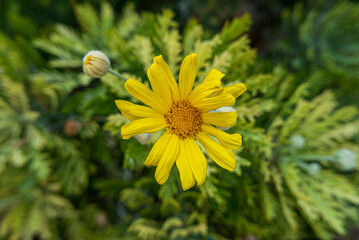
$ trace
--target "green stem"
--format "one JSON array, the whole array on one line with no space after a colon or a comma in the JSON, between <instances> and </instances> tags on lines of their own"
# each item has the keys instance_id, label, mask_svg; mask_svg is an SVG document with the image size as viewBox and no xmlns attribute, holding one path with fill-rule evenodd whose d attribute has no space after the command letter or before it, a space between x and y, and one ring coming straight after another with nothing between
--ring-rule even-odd
<instances>
[{"instance_id":1,"label":"green stem","mask_svg":"<svg viewBox=\"0 0 359 240\"><path fill-rule=\"evenodd\" d=\"M118 72L117 72L111 68L107 71L110 73L120 78L121 79L126 81L128 79L122 75Z\"/></svg>"},{"instance_id":2,"label":"green stem","mask_svg":"<svg viewBox=\"0 0 359 240\"><path fill-rule=\"evenodd\" d=\"M335 159L331 156L317 155L297 155L296 157L302 160L307 161L327 161L329 162L334 160Z\"/></svg>"},{"instance_id":3,"label":"green stem","mask_svg":"<svg viewBox=\"0 0 359 240\"><path fill-rule=\"evenodd\" d=\"M303 169L307 171L311 170L310 169L309 165L307 163L301 162L299 162L295 163Z\"/></svg>"}]
</instances>

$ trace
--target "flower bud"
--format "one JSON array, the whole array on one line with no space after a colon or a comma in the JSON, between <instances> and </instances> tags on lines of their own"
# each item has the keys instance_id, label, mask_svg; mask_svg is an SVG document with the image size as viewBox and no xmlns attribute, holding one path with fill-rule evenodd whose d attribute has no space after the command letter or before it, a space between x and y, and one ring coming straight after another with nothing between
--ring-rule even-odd
<instances>
[{"instance_id":1,"label":"flower bud","mask_svg":"<svg viewBox=\"0 0 359 240\"><path fill-rule=\"evenodd\" d=\"M339 149L334 155L334 166L339 170L345 172L347 172L355 170L357 163L357 156L351 150L343 148L344 149Z\"/></svg>"},{"instance_id":2,"label":"flower bud","mask_svg":"<svg viewBox=\"0 0 359 240\"><path fill-rule=\"evenodd\" d=\"M95 78L99 78L103 76L107 73L111 66L109 58L102 52L97 50L94 50L90 51L84 56L83 61L83 71L88 75Z\"/></svg>"},{"instance_id":3,"label":"flower bud","mask_svg":"<svg viewBox=\"0 0 359 240\"><path fill-rule=\"evenodd\" d=\"M70 137L74 136L78 134L82 127L81 123L73 119L69 119L65 122L64 127L64 131L65 135Z\"/></svg>"},{"instance_id":4,"label":"flower bud","mask_svg":"<svg viewBox=\"0 0 359 240\"><path fill-rule=\"evenodd\" d=\"M321 169L321 165L318 163L311 163L310 165L309 163L307 170L308 174L312 175L313 176L317 174Z\"/></svg>"},{"instance_id":5,"label":"flower bud","mask_svg":"<svg viewBox=\"0 0 359 240\"><path fill-rule=\"evenodd\" d=\"M96 224L100 227L106 227L109 223L109 222L108 218L106 214L107 213L102 212L98 213L95 217L95 220Z\"/></svg>"},{"instance_id":6,"label":"flower bud","mask_svg":"<svg viewBox=\"0 0 359 240\"><path fill-rule=\"evenodd\" d=\"M144 134L141 134L134 136L140 144L144 145L147 144L151 137L151 134L146 133L142 133Z\"/></svg>"},{"instance_id":7,"label":"flower bud","mask_svg":"<svg viewBox=\"0 0 359 240\"><path fill-rule=\"evenodd\" d=\"M301 135L297 134L290 136L290 143L291 147L293 147L295 149L299 149L303 148L306 144L306 139Z\"/></svg>"},{"instance_id":8,"label":"flower bud","mask_svg":"<svg viewBox=\"0 0 359 240\"><path fill-rule=\"evenodd\" d=\"M213 112L224 112L222 113L227 112L232 112L236 111L234 108L230 107L221 107L217 109ZM220 129L224 131L225 131L231 128L229 127L217 127Z\"/></svg>"}]
</instances>

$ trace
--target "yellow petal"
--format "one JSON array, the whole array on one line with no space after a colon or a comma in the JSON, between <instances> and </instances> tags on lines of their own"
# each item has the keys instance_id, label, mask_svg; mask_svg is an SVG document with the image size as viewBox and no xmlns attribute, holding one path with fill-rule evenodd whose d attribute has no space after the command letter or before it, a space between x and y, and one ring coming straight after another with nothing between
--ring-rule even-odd
<instances>
[{"instance_id":1,"label":"yellow petal","mask_svg":"<svg viewBox=\"0 0 359 240\"><path fill-rule=\"evenodd\" d=\"M208 124L203 124L202 127L202 131L207 134L213 136L219 140L219 142L227 148L229 149L236 150L242 145L242 137L239 133L229 134Z\"/></svg>"},{"instance_id":2,"label":"yellow petal","mask_svg":"<svg viewBox=\"0 0 359 240\"><path fill-rule=\"evenodd\" d=\"M123 139L128 139L133 136L144 133L151 133L156 132L166 127L166 123L164 118L144 118L140 119L134 120L131 122L126 124L121 127L121 133L123 137Z\"/></svg>"},{"instance_id":3,"label":"yellow petal","mask_svg":"<svg viewBox=\"0 0 359 240\"><path fill-rule=\"evenodd\" d=\"M184 139L185 147L189 161L192 171L194 176L197 181L198 185L202 185L204 182L206 178L207 170L207 161L204 155L197 144L194 139L190 138L186 138L188 139Z\"/></svg>"},{"instance_id":4,"label":"yellow petal","mask_svg":"<svg viewBox=\"0 0 359 240\"><path fill-rule=\"evenodd\" d=\"M206 77L203 82L209 82L215 80L221 80L225 75L225 74L216 69L212 69Z\"/></svg>"},{"instance_id":5,"label":"yellow petal","mask_svg":"<svg viewBox=\"0 0 359 240\"><path fill-rule=\"evenodd\" d=\"M195 79L197 66L198 64L198 57L196 53L189 55L183 60L180 70L179 79L179 89L181 96L182 99L187 99L187 98L191 91L192 90Z\"/></svg>"},{"instance_id":6,"label":"yellow petal","mask_svg":"<svg viewBox=\"0 0 359 240\"><path fill-rule=\"evenodd\" d=\"M151 108L145 106L137 105L127 101L121 100L115 100L115 103L117 107L121 110L122 115L124 115L127 119L131 120L135 120L141 118L161 118L162 116L161 114Z\"/></svg>"},{"instance_id":7,"label":"yellow petal","mask_svg":"<svg viewBox=\"0 0 359 240\"><path fill-rule=\"evenodd\" d=\"M196 181L191 169L190 162L193 159L189 159L186 151L185 144L183 140L180 140L180 148L178 156L176 162L176 164L180 174L181 184L184 191L194 186Z\"/></svg>"},{"instance_id":8,"label":"yellow petal","mask_svg":"<svg viewBox=\"0 0 359 240\"><path fill-rule=\"evenodd\" d=\"M238 83L238 84L231 85L224 88L213 95L214 96L218 96L224 94L230 94L235 98L239 97L245 90L246 92L247 87L242 83Z\"/></svg>"},{"instance_id":9,"label":"yellow petal","mask_svg":"<svg viewBox=\"0 0 359 240\"><path fill-rule=\"evenodd\" d=\"M232 111L234 112L213 112L205 113L202 115L204 124L205 123L212 124L221 127L231 127L236 124L237 120L237 111Z\"/></svg>"},{"instance_id":10,"label":"yellow petal","mask_svg":"<svg viewBox=\"0 0 359 240\"><path fill-rule=\"evenodd\" d=\"M205 113L218 108L226 106L230 106L234 104L235 103L235 99L232 95L228 94L224 94L226 95L220 95L215 97L205 98L199 101L198 103L192 105L199 108Z\"/></svg>"},{"instance_id":11,"label":"yellow petal","mask_svg":"<svg viewBox=\"0 0 359 240\"><path fill-rule=\"evenodd\" d=\"M147 74L151 83L152 89L156 92L161 96L162 96L165 101L169 101L170 103L178 101L180 97L177 83L173 76L172 72L170 68L167 63L163 59L161 55L153 58L153 63L149 69L148 68Z\"/></svg>"},{"instance_id":12,"label":"yellow petal","mask_svg":"<svg viewBox=\"0 0 359 240\"><path fill-rule=\"evenodd\" d=\"M159 161L163 154L166 148L170 138L171 138L171 134L167 133L166 133L160 137L154 145L151 150L145 162L146 166L147 165L157 166Z\"/></svg>"},{"instance_id":13,"label":"yellow petal","mask_svg":"<svg viewBox=\"0 0 359 240\"><path fill-rule=\"evenodd\" d=\"M124 85L127 91L133 96L147 105L151 107L157 111L162 114L166 113L170 105L170 103L164 101L158 94L153 92L144 85L141 83L133 79L128 79Z\"/></svg>"},{"instance_id":14,"label":"yellow petal","mask_svg":"<svg viewBox=\"0 0 359 240\"><path fill-rule=\"evenodd\" d=\"M201 143L206 150L209 156L221 167L230 171L233 171L235 167L236 163L236 158L234 154L228 149L210 137L203 133L199 133L197 136L197 140Z\"/></svg>"},{"instance_id":15,"label":"yellow petal","mask_svg":"<svg viewBox=\"0 0 359 240\"><path fill-rule=\"evenodd\" d=\"M207 97L214 92L220 90L221 86L221 78L223 78L224 74L219 71L215 69L213 69L207 76L203 82L196 87L194 89L190 94L188 98L188 100L194 104L206 97Z\"/></svg>"},{"instance_id":16,"label":"yellow petal","mask_svg":"<svg viewBox=\"0 0 359 240\"><path fill-rule=\"evenodd\" d=\"M179 141L180 141L176 135L172 134L172 135L162 156L160 160L156 169L155 174L156 181L160 184L162 184L166 182L169 176L169 175L174 163L177 158L179 150Z\"/></svg>"}]
</instances>

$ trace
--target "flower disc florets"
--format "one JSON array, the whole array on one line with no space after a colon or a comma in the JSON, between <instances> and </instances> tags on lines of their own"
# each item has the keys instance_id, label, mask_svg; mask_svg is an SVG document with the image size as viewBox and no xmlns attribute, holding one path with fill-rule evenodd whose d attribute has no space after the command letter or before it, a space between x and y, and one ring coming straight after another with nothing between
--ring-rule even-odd
<instances>
[{"instance_id":1,"label":"flower disc florets","mask_svg":"<svg viewBox=\"0 0 359 240\"><path fill-rule=\"evenodd\" d=\"M164 115L167 125L167 129L170 133L175 134L182 139L190 137L194 138L201 130L201 126L203 122L202 119L202 111L198 108L194 107L189 101L185 100L181 100L174 103L170 108L168 112Z\"/></svg>"}]
</instances>

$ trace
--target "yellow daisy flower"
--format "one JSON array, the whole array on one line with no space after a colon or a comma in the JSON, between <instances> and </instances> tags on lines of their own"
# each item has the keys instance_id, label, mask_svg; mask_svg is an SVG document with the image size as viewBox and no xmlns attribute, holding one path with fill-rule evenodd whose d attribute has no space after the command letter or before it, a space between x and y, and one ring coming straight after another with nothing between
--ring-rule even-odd
<instances>
[{"instance_id":1,"label":"yellow daisy flower","mask_svg":"<svg viewBox=\"0 0 359 240\"><path fill-rule=\"evenodd\" d=\"M242 138L240 134L228 134L213 126L224 127L231 127L237 122L237 112L211 112L221 107L234 105L236 98L246 90L246 86L240 83L225 88L221 88L221 80L224 74L214 69L208 74L204 81L193 89L198 62L197 54L191 54L185 58L181 66L178 86L169 67L161 56L157 56L147 72L148 77L153 91L134 79L126 80L125 87L128 92L148 106L137 105L123 100L116 100L116 104L126 118L133 121L121 127L121 133L124 139L128 139L133 136L144 133L152 133L166 128L165 132L154 145L145 162L148 165L157 166L155 173L156 181L160 184L165 183L175 162L178 168L183 189L186 190L194 186L197 181L198 186L205 182L207 167L206 158L197 144L196 139L205 148L209 156L220 166L233 172L236 164L235 156L229 149L236 150L242 145ZM218 139L217 141L211 137Z\"/></svg>"}]
</instances>

